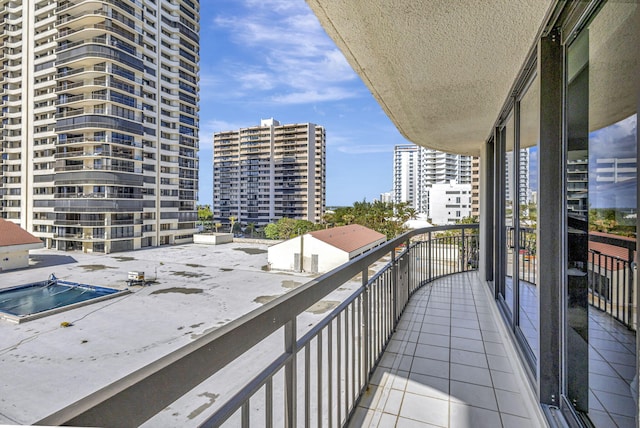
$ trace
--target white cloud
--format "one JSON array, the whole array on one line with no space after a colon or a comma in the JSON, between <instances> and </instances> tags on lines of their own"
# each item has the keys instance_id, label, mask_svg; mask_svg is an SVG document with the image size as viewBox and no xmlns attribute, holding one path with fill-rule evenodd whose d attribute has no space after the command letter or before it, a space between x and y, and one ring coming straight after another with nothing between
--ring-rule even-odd
<instances>
[{"instance_id":1,"label":"white cloud","mask_svg":"<svg viewBox=\"0 0 640 428\"><path fill-rule=\"evenodd\" d=\"M243 73L238 74L238 79L241 83L241 88L246 89L269 90L274 88L275 84L276 83L272 80L272 76L268 73L260 71L252 71L241 74Z\"/></svg>"},{"instance_id":2,"label":"white cloud","mask_svg":"<svg viewBox=\"0 0 640 428\"><path fill-rule=\"evenodd\" d=\"M355 93L341 88L325 88L321 91L316 90L316 89L298 92L293 92L283 95L275 95L270 99L279 104L299 104L329 101L336 101L354 97Z\"/></svg>"},{"instance_id":3,"label":"white cloud","mask_svg":"<svg viewBox=\"0 0 640 428\"><path fill-rule=\"evenodd\" d=\"M229 31L230 39L242 49L247 49L254 53L247 63L241 60L229 60L218 70L224 70L246 96L261 102L287 104L309 103L341 100L362 95L351 87L357 77L342 54L324 32L314 15L303 1L283 0L244 0L246 14L233 16L218 16L214 21L216 27Z\"/></svg>"},{"instance_id":4,"label":"white cloud","mask_svg":"<svg viewBox=\"0 0 640 428\"><path fill-rule=\"evenodd\" d=\"M636 152L637 115L633 115L629 117L609 126L593 132L589 136L589 147L590 151L589 156L594 159L598 158L621 157L634 157Z\"/></svg>"},{"instance_id":5,"label":"white cloud","mask_svg":"<svg viewBox=\"0 0 640 428\"><path fill-rule=\"evenodd\" d=\"M253 9L258 9L256 8L278 11L305 10L304 3L290 0L246 0L245 3L247 6Z\"/></svg>"},{"instance_id":6,"label":"white cloud","mask_svg":"<svg viewBox=\"0 0 640 428\"><path fill-rule=\"evenodd\" d=\"M213 138L214 133L219 132L236 130L247 126L247 123L235 123L217 119L212 119L200 124L200 141L201 147L203 142L206 144L212 144Z\"/></svg>"}]
</instances>

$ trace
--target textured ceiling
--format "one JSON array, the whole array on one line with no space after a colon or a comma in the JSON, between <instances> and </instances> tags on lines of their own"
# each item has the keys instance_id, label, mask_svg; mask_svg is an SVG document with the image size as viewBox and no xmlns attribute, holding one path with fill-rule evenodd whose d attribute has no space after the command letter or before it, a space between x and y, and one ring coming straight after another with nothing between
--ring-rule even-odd
<instances>
[{"instance_id":1,"label":"textured ceiling","mask_svg":"<svg viewBox=\"0 0 640 428\"><path fill-rule=\"evenodd\" d=\"M393 0L306 0L321 23L400 131L407 139L419 145L449 152L476 155L487 136L532 45L552 0Z\"/></svg>"}]
</instances>

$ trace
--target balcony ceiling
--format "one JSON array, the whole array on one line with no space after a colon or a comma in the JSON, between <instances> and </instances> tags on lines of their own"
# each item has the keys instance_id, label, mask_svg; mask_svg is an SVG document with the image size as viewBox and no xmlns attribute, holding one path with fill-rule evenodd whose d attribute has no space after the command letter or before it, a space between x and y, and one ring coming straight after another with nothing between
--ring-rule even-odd
<instances>
[{"instance_id":1,"label":"balcony ceiling","mask_svg":"<svg viewBox=\"0 0 640 428\"><path fill-rule=\"evenodd\" d=\"M332 0L307 0L320 22L399 130L408 140L423 146L448 152L477 155L482 144L487 138L513 83L533 43L553 0L424 0L378 0L356 1Z\"/></svg>"}]
</instances>

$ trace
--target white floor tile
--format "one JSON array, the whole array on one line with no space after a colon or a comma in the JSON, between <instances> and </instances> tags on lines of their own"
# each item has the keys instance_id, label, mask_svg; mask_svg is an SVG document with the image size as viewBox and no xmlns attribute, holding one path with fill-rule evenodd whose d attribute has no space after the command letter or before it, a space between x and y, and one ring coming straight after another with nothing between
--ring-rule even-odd
<instances>
[{"instance_id":1,"label":"white floor tile","mask_svg":"<svg viewBox=\"0 0 640 428\"><path fill-rule=\"evenodd\" d=\"M449 402L433 398L406 393L404 398L400 412L401 417L439 426L447 426L449 417Z\"/></svg>"}]
</instances>

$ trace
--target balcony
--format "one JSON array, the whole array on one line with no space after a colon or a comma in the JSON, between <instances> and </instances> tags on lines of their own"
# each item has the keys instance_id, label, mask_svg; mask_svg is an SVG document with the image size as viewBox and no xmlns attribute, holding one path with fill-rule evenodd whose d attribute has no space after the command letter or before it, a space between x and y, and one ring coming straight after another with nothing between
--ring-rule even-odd
<instances>
[{"instance_id":1,"label":"balcony","mask_svg":"<svg viewBox=\"0 0 640 428\"><path fill-rule=\"evenodd\" d=\"M375 249L240 318L216 330L200 336L187 345L38 422L49 424L128 426L157 422L160 412L176 400L193 396L192 387L213 380L224 391L211 407L192 422L206 426L277 426L326 425L385 426L419 422L442 426L546 426L545 420L522 366L487 283L479 279L477 225L428 228L410 232ZM610 337L623 347L635 342L633 331L616 320L615 311L592 297L589 318L600 341ZM324 316L309 324L302 313L356 276L362 285ZM613 374L618 365L607 357L607 348L599 348L594 340L594 352L599 352ZM388 263L373 275L372 265L384 258ZM608 266L614 260L599 261L597 266ZM137 403L123 408L120 403ZM627 348L630 360L636 356Z\"/></svg>"}]
</instances>

